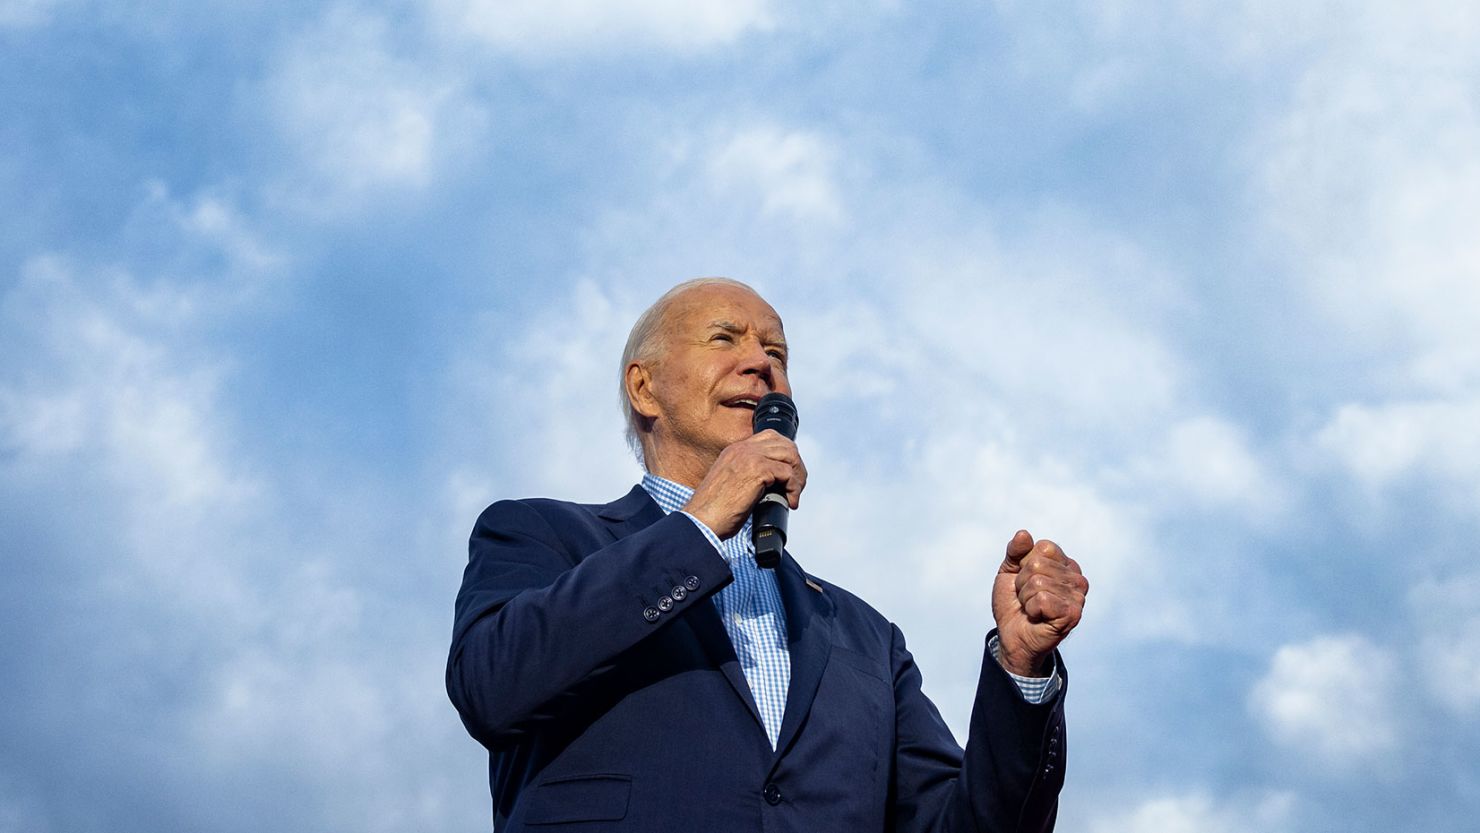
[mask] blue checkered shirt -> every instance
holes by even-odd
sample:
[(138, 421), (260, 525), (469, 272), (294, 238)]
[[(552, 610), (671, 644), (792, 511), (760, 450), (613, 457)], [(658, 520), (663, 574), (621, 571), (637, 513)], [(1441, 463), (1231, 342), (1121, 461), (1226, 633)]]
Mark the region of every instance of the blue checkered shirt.
[[(713, 600), (739, 660), (773, 749), (777, 745), (791, 674), (785, 614), (773, 571), (761, 569), (755, 564), (750, 520), (733, 537), (721, 540), (706, 524), (684, 511), (727, 562), (735, 580), (714, 596)], [(666, 514), (683, 510), (693, 495), (693, 489), (647, 472), (642, 481), (643, 488)], [(1026, 700), (1035, 703), (1045, 702), (1057, 693), (1060, 683), (1056, 667), (1047, 678), (1034, 678), (1010, 674)], [(1000, 647), (995, 634), (988, 645), (992, 655), (1000, 661)]]
[[(712, 598), (738, 658), (773, 749), (777, 745), (791, 674), (785, 615), (774, 571), (761, 569), (755, 564), (749, 519), (737, 535), (722, 541), (702, 522), (685, 512), (725, 559), (735, 579)], [(666, 513), (681, 511), (694, 494), (692, 489), (649, 473), (643, 477), (642, 486)]]

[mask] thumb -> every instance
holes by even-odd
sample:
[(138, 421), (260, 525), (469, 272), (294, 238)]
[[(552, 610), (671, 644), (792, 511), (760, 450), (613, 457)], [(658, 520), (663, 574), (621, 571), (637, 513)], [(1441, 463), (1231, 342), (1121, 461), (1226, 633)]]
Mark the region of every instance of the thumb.
[(1032, 551), (1035, 541), (1027, 530), (1019, 530), (1007, 544), (1005, 557), (1001, 571), (1015, 573), (1020, 570), (1022, 560)]

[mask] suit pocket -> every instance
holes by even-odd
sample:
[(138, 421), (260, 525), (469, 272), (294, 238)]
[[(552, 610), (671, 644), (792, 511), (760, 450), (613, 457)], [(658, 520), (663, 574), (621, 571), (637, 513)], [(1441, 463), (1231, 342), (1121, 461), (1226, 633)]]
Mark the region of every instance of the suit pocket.
[(528, 798), (528, 804), (524, 818), (525, 823), (531, 825), (594, 821), (611, 821), (623, 819), (627, 813), (631, 789), (631, 777), (624, 775), (588, 775), (561, 778), (541, 783)]

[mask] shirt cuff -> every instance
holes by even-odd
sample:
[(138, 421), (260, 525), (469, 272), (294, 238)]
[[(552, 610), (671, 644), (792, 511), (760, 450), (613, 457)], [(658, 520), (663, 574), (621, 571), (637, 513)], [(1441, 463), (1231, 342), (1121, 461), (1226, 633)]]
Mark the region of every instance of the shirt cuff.
[(717, 552), (723, 557), (725, 554), (720, 539), (708, 526), (693, 515), (683, 510), (679, 510), (681, 514), (690, 519), (704, 536), (713, 546)]
[[(1060, 687), (1060, 678), (1057, 672), (1056, 661), (1051, 657), (1052, 664), (1048, 677), (1027, 677), (1018, 675), (1004, 669), (1014, 681), (1024, 699), (1029, 703), (1041, 704), (1050, 700), (1057, 694)], [(995, 634), (989, 639), (989, 649), (994, 659), (1001, 665), (1001, 649), (999, 637)]]

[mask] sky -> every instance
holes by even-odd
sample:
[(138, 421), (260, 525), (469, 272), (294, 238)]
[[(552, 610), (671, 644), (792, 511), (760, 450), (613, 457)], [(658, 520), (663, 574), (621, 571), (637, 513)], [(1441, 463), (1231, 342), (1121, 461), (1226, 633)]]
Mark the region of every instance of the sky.
[(1066, 644), (1070, 749), (1058, 829), (1091, 833), (1458, 833), (1480, 813), (1480, 233), (1480, 6), (1468, 2), (1119, 1), (778, 3), (771, 0), (442, 0), (375, 2), (0, 0), (0, 799), (0, 833), (489, 830), (486, 760), (447, 702), (441, 678), (469, 529), (488, 502), (536, 494), (605, 503), (640, 477), (623, 443), (616, 365), (630, 322), (670, 285), (703, 274), (749, 281), (785, 318), (809, 481), (790, 546), (806, 570), (852, 589), (903, 628), (941, 712), (963, 741), (1002, 546), (1018, 527), (1059, 542), (1093, 582), (1083, 623)]

